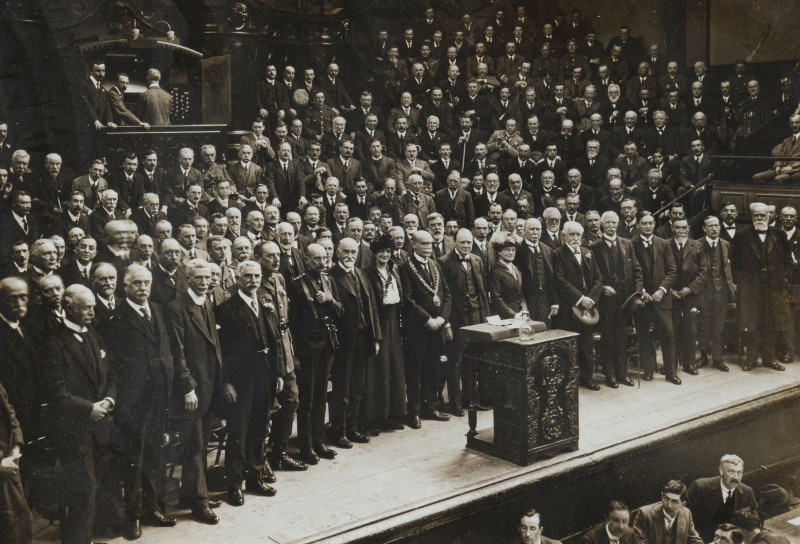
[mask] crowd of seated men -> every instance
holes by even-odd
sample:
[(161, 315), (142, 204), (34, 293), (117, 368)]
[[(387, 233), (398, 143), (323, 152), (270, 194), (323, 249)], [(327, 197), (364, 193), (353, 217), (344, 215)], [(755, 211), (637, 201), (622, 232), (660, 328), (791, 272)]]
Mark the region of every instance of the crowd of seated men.
[[(787, 544), (791, 541), (783, 534), (764, 528), (764, 521), (797, 508), (800, 503), (793, 498), (791, 492), (777, 484), (766, 484), (759, 489), (757, 500), (755, 491), (742, 481), (744, 461), (736, 455), (726, 454), (720, 459), (719, 476), (697, 478), (688, 487), (678, 479), (669, 480), (661, 490), (659, 501), (631, 510), (625, 502), (618, 500), (610, 501), (603, 512), (604, 520), (576, 539), (582, 544), (618, 543), (623, 544), (651, 544), (659, 542), (668, 542), (676, 544), (700, 544), (704, 543), (725, 544)], [(517, 528), (522, 544), (535, 544), (540, 541), (546, 544), (554, 544), (560, 541), (543, 536), (544, 529), (542, 513), (530, 508), (520, 516)]]
[[(247, 493), (274, 496), (275, 470), (305, 470), (387, 430), (420, 429), (422, 419), (445, 421), (491, 405), (475, 369), (461, 360), (460, 327), (527, 313), (538, 322), (579, 333), (580, 385), (595, 392), (596, 359), (607, 387), (634, 386), (629, 369), (629, 326), (635, 326), (643, 380), (650, 381), (659, 370), (672, 385), (706, 365), (727, 373), (723, 351), (742, 344), (747, 353), (741, 368), (783, 370), (797, 344), (791, 285), (797, 285), (797, 210), (757, 202), (750, 208), (751, 226), (740, 225), (732, 203), (702, 220), (702, 235), (686, 220), (708, 210), (707, 182), (717, 166), (708, 156), (724, 147), (744, 101), (758, 99), (759, 86), (740, 62), (730, 77), (714, 83), (699, 61), (688, 78), (653, 45), (643, 51), (625, 26), (605, 49), (578, 13), (535, 29), (521, 7), (508, 23), (500, 10), (481, 29), (466, 16), (447, 42), (432, 10), (400, 37), (381, 31), (364, 69), (378, 75), (383, 86), (358, 93), (356, 106), (335, 63), (319, 79), (310, 67), (296, 83), (294, 67), (265, 66), (250, 132), (241, 137), (236, 158), (222, 165), (213, 144), (185, 148), (170, 158), (157, 149), (132, 149), (113, 162), (98, 156), (83, 172), (68, 172), (56, 148), (32, 165), (29, 152), (9, 146), (7, 124), (0, 125), (0, 325), (2, 422), (0, 433), (4, 494), (25, 541), (26, 488), (41, 467), (23, 457), (26, 444), (44, 437), (56, 453), (63, 471), (61, 540), (88, 543), (96, 529), (120, 529), (128, 538), (139, 538), (142, 523), (169, 527), (177, 522), (165, 512), (163, 445), (168, 428), (179, 433), (180, 502), (199, 522), (216, 524), (219, 501), (207, 494), (205, 453), (214, 419), (226, 420), (225, 469), (228, 503), (240, 507)], [(115, 100), (96, 121), (103, 125), (141, 122)], [(87, 88), (103, 104), (105, 63), (95, 60)], [(740, 307), (732, 335), (725, 317), (732, 302)], [(287, 452), (296, 416), (299, 452)], [(794, 175), (780, 163), (770, 182)], [(792, 132), (800, 132), (800, 117), (791, 117)]]

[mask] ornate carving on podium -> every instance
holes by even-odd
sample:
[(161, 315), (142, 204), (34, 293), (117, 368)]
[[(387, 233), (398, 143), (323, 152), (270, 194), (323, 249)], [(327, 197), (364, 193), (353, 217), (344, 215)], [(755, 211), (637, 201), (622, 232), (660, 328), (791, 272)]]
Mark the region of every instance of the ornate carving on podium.
[(472, 344), (465, 349), (464, 358), (480, 365), (483, 377), (487, 380), (494, 397), (494, 428), (479, 430), (475, 436), (468, 436), (467, 446), (524, 465), (529, 464), (537, 457), (566, 449), (576, 449), (578, 440), (578, 375), (576, 334), (558, 330), (553, 330), (537, 334), (534, 344), (522, 344), (515, 338), (495, 342)]

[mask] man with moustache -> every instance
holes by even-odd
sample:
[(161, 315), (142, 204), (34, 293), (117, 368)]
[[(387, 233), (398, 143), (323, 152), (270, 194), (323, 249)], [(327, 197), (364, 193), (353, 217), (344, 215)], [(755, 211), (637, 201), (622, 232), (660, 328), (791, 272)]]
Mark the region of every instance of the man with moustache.
[(222, 394), (227, 414), (227, 439), (225, 457), (225, 469), (229, 503), (234, 506), (242, 506), (245, 501), (241, 487), (244, 480), (248, 492), (273, 497), (277, 491), (266, 483), (264, 474), (266, 463), (264, 444), (268, 430), (270, 413), (274, 399), (274, 393), (282, 389), (282, 378), (277, 375), (277, 359), (283, 346), (278, 341), (280, 333), (273, 312), (261, 305), (257, 293), (262, 278), (260, 264), (249, 260), (238, 263), (237, 272), (238, 293), (219, 306), (216, 313), (220, 346), (224, 361), (222, 376)]
[(596, 257), (602, 276), (602, 282), (600, 304), (600, 325), (606, 386), (616, 389), (619, 383), (632, 387), (635, 383), (628, 377), (627, 336), (628, 315), (624, 308), (625, 301), (634, 293), (642, 293), (642, 271), (630, 240), (617, 236), (619, 217), (612, 211), (605, 211), (601, 217), (603, 228), (603, 236), (590, 245)]
[(126, 385), (119, 390), (115, 410), (114, 441), (120, 452), (125, 502), (125, 523), (122, 531), (126, 539), (137, 539), (142, 535), (141, 522), (163, 527), (175, 526), (177, 520), (164, 514), (164, 494), (163, 437), (167, 427), (167, 418), (174, 371), (165, 319), (160, 307), (149, 302), (152, 279), (151, 272), (139, 264), (128, 266), (123, 280), (125, 299), (113, 313), (104, 334), (111, 356), (112, 366), (119, 382)]
[(705, 541), (712, 541), (715, 529), (722, 523), (730, 523), (734, 512), (742, 508), (749, 508), (756, 509), (758, 505), (752, 488), (742, 482), (744, 470), (744, 461), (736, 455), (726, 454), (721, 457), (719, 467), (719, 476), (695, 479), (690, 485), (686, 493), (687, 507), (692, 511), (698, 532)]
[(190, 507), (192, 517), (204, 524), (216, 524), (220, 521), (210, 508), (206, 479), (205, 454), (213, 416), (213, 406), (217, 403), (220, 387), (222, 358), (213, 307), (206, 296), (211, 279), (211, 272), (209, 262), (194, 258), (186, 264), (186, 281), (188, 288), (167, 305), (165, 315), (167, 322), (175, 371), (172, 405), (173, 417), (179, 420), (181, 439), (181, 500)]
[[(478, 403), (477, 386), (477, 368), (470, 364), (462, 366), (463, 348), (460, 336), (461, 327), (485, 322), (489, 315), (488, 295), (485, 283), (486, 274), (481, 258), (472, 253), (473, 243), (473, 235), (468, 229), (459, 229), (456, 235), (454, 249), (439, 258), (444, 278), (451, 293), (452, 305), (450, 317), (453, 339), (446, 345), (447, 362), (445, 370), (450, 412), (459, 418), (464, 415), (463, 406), (469, 407)], [(463, 382), (459, 387), (459, 376)]]
[[(62, 503), (64, 507), (60, 512), (61, 541), (65, 543), (84, 544), (91, 541), (95, 515), (95, 501), (98, 493), (102, 493), (100, 484), (102, 475), (106, 472), (109, 455), (108, 443), (112, 423), (109, 415), (115, 408), (117, 393), (117, 381), (105, 350), (106, 346), (91, 326), (94, 315), (95, 297), (89, 289), (81, 285), (71, 285), (64, 292), (64, 324), (47, 343), (43, 380), (53, 415), (52, 425), (54, 443), (64, 474)], [(105, 503), (107, 496), (97, 503)]]
[(644, 381), (652, 380), (656, 362), (655, 346), (649, 324), (653, 322), (655, 326), (654, 333), (658, 338), (662, 351), (664, 370), (667, 381), (679, 386), (682, 382), (676, 373), (674, 351), (674, 333), (671, 316), (672, 304), (672, 296), (670, 291), (677, 274), (674, 256), (666, 240), (653, 235), (655, 220), (649, 212), (645, 212), (639, 221), (639, 235), (632, 240), (635, 254), (642, 268), (643, 282), (643, 300), (645, 304), (640, 310), (638, 338), (640, 356), (644, 373)]
[(414, 342), (405, 342), (406, 381), (407, 387), (409, 426), (414, 429), (421, 428), (420, 416), (439, 421), (447, 421), (450, 417), (438, 411), (437, 400), (440, 358), (444, 350), (443, 341), (452, 341), (452, 330), (448, 321), (451, 309), (451, 293), (438, 264), (433, 258), (433, 238), (428, 232), (420, 230), (414, 233), (412, 241), (413, 253), (399, 268), (403, 289), (404, 305), (407, 318), (407, 338), (415, 338)]
[(334, 352), (339, 344), (336, 323), (343, 315), (344, 309), (339, 299), (337, 285), (323, 272), (326, 266), (326, 249), (315, 243), (306, 247), (306, 269), (304, 274), (289, 283), (288, 293), (291, 304), (289, 310), (289, 324), (294, 341), (295, 353), (300, 364), (297, 368), (297, 379), (299, 394), (299, 404), (297, 413), (298, 439), (301, 460), (309, 464), (318, 464), (319, 458), (334, 459), (336, 452), (327, 448), (323, 442), (328, 378), (330, 374)]
[(552, 319), (559, 313), (559, 304), (555, 297), (553, 286), (553, 274), (552, 249), (541, 242), (542, 226), (539, 220), (534, 218), (530, 218), (525, 221), (523, 233), (524, 240), (516, 252), (514, 263), (519, 269), (522, 276), (523, 292), (531, 318), (535, 321), (543, 322), (548, 328), (552, 328)]
[(580, 333), (579, 344), (580, 385), (597, 392), (601, 387), (593, 381), (594, 361), (592, 350), (592, 331), (591, 326), (581, 323), (570, 310), (573, 305), (586, 312), (590, 311), (597, 305), (600, 295), (603, 278), (592, 252), (581, 246), (583, 228), (579, 223), (568, 221), (563, 226), (564, 243), (553, 251), (554, 284), (564, 310), (559, 311), (562, 328)]
[(750, 205), (753, 226), (743, 230), (734, 239), (731, 260), (731, 267), (739, 293), (739, 330), (748, 354), (741, 369), (748, 371), (756, 367), (759, 349), (762, 353), (763, 366), (783, 372), (784, 368), (776, 359), (776, 340), (779, 334), (790, 334), (792, 326), (792, 317), (789, 310), (787, 284), (792, 268), (792, 255), (788, 240), (782, 231), (768, 226), (768, 205), (758, 202)]
[(329, 407), (331, 427), (329, 440), (338, 447), (347, 449), (352, 448), (352, 442), (369, 443), (369, 437), (359, 432), (358, 421), (360, 404), (365, 392), (366, 382), (366, 365), (369, 358), (377, 354), (381, 337), (380, 324), (377, 317), (377, 306), (370, 282), (364, 273), (355, 266), (360, 244), (357, 240), (348, 237), (341, 240), (337, 249), (338, 264), (329, 273), (336, 286), (343, 309), (337, 324), (340, 347), (335, 351), (331, 374), (332, 389), (329, 399)]
[(696, 346), (695, 323), (705, 287), (708, 272), (707, 255), (702, 246), (701, 242), (689, 239), (689, 226), (686, 219), (676, 219), (673, 223), (674, 238), (669, 243), (675, 259), (677, 275), (670, 291), (673, 299), (672, 320), (676, 337), (680, 339), (676, 346), (677, 358), (686, 373), (693, 375), (698, 374), (695, 364), (695, 352)]
[(281, 249), (273, 242), (263, 242), (256, 247), (254, 257), (261, 266), (262, 278), (257, 294), (260, 303), (269, 313), (269, 317), (276, 320), (280, 337), (277, 342), (281, 347), (277, 352), (277, 375), (283, 379), (283, 388), (275, 394), (280, 407), (273, 415), (269, 439), (271, 450), (268, 461), (271, 468), (275, 470), (307, 470), (306, 463), (293, 459), (287, 452), (294, 418), (298, 408), (298, 387), (295, 372), (295, 356), (291, 332), (289, 328), (289, 301), (284, 278), (279, 272)]

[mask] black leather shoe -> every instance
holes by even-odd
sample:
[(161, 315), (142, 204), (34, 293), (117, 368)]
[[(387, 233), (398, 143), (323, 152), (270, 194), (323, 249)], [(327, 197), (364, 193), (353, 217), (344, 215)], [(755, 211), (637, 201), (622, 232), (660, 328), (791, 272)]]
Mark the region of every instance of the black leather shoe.
[(275, 496), (277, 492), (274, 488), (268, 485), (265, 481), (253, 480), (248, 480), (246, 483), (246, 490), (251, 493), (260, 495), (265, 496)]
[(623, 378), (625, 379), (620, 380), (619, 384), (620, 383), (626, 386), (631, 387), (635, 386), (635, 383), (631, 378), (627, 377)]
[(353, 430), (348, 432), (346, 436), (347, 439), (354, 443), (366, 444), (370, 442), (370, 438), (367, 436), (357, 431)]
[(751, 371), (755, 367), (755, 363), (753, 362), (748, 361), (744, 363), (743, 362), (742, 369), (744, 371)]
[(242, 492), (240, 488), (236, 488), (228, 490), (228, 503), (234, 506), (242, 506), (245, 502), (245, 500)]
[(709, 365), (709, 360), (707, 354), (701, 351), (701, 355), (699, 359), (697, 360), (696, 365), (697, 368), (701, 368)]
[(680, 385), (682, 384), (682, 380), (677, 376), (675, 375), (674, 375), (666, 377), (667, 381), (672, 383), (676, 385)]
[(208, 507), (212, 509), (215, 509), (220, 507), (222, 503), (222, 499), (213, 499), (209, 498), (207, 502), (208, 502)]
[(609, 378), (606, 378), (606, 383), (607, 387), (611, 388), (616, 389), (618, 388), (618, 384), (615, 378), (611, 377), (607, 377)]
[(477, 405), (474, 405), (475, 410), (480, 411), (489, 411), (490, 409), (489, 407), (479, 404), (475, 404)]
[(449, 409), (450, 413), (455, 416), (458, 417), (463, 417), (465, 416), (465, 412), (462, 407), (458, 406), (453, 406), (451, 405)]
[(167, 516), (162, 512), (158, 510), (156, 510), (151, 513), (143, 518), (143, 523), (149, 525), (159, 527), (174, 527), (177, 523), (177, 519), (173, 517)]
[(299, 458), (308, 465), (315, 465), (319, 463), (319, 457), (316, 453), (310, 452), (306, 452), (300, 451)]
[(645, 372), (643, 376), (643, 380), (648, 381), (652, 381), (653, 377), (653, 373), (651, 372)]
[(415, 415), (409, 417), (409, 419), (408, 426), (413, 429), (420, 429), (421, 427), (421, 422), (419, 416)]
[(771, 360), (771, 361), (764, 363), (764, 366), (771, 369), (779, 371), (785, 371), (785, 367), (776, 360)]
[(333, 439), (332, 442), (334, 446), (344, 449), (351, 449), (353, 446), (352, 442), (345, 436), (341, 436)]
[(691, 375), (698, 375), (699, 373), (696, 367), (692, 364), (688, 364), (683, 367), (684, 372), (685, 372)]
[(299, 471), (304, 471), (308, 469), (308, 465), (301, 461), (291, 458), (286, 452), (282, 452), (279, 456), (274, 457), (269, 460), (269, 464), (276, 470)]
[(142, 536), (141, 521), (137, 518), (133, 518), (135, 519), (130, 519), (125, 522), (122, 533), (124, 538), (128, 540), (136, 540)]
[(598, 391), (600, 390), (600, 386), (592, 381), (593, 380), (587, 380), (580, 382), (580, 386), (581, 385), (586, 388), (593, 391)]
[(314, 452), (319, 458), (331, 460), (337, 456), (337, 452), (329, 448), (323, 443), (313, 445)]
[(713, 367), (723, 372), (728, 372), (729, 368), (723, 361), (719, 360), (715, 360), (713, 363)]
[(277, 479), (268, 461), (264, 465), (262, 472), (261, 479), (267, 483), (276, 483)]
[(785, 354), (784, 354), (781, 360), (781, 362), (785, 364), (789, 364), (793, 362), (793, 356), (791, 353), (787, 353)]
[(192, 508), (191, 512), (191, 516), (196, 520), (201, 523), (212, 525), (215, 525), (219, 523), (219, 519), (216, 514), (212, 512), (210, 508), (206, 506), (197, 506)]
[(426, 413), (424, 417), (427, 419), (438, 421), (450, 421), (450, 416), (442, 413), (438, 410), (433, 410)]

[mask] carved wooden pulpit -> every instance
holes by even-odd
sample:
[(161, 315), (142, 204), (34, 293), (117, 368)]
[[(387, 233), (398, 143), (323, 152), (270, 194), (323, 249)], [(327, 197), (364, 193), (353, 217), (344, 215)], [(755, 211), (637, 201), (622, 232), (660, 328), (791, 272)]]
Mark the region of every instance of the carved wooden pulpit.
[[(536, 333), (533, 342), (524, 344), (516, 337), (499, 340), (491, 339), (492, 335), (470, 333), (466, 327), (461, 330), (468, 343), (464, 347), (463, 364), (470, 363), (479, 366), (481, 379), (486, 381), (494, 399), (494, 427), (468, 433), (467, 447), (522, 465), (529, 465), (535, 458), (560, 451), (577, 449), (579, 436), (578, 417), (578, 379), (577, 344), (578, 334), (557, 329)], [(488, 325), (477, 325), (484, 331)]]

